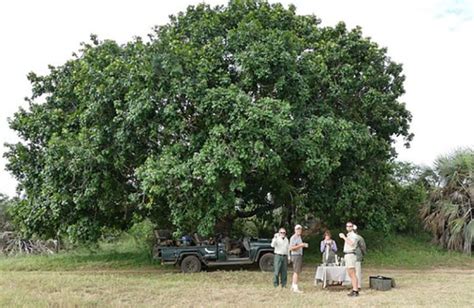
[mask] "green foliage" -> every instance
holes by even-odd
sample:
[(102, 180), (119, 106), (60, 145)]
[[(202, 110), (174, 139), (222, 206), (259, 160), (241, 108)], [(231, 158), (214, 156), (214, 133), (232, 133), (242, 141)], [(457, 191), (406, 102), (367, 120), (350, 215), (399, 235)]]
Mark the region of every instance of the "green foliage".
[(470, 255), (474, 244), (474, 165), (474, 150), (468, 148), (458, 150), (449, 155), (439, 157), (435, 163), (434, 172), (438, 181), (437, 185), (432, 188), (428, 199), (422, 208), (421, 215), (424, 220), (424, 227), (433, 234), (434, 241), (446, 249), (461, 251)]
[(8, 168), (19, 181), (19, 189), (28, 196), (14, 208), (16, 222), (24, 233), (48, 236), (67, 235), (72, 241), (95, 241), (108, 229), (128, 229), (135, 221), (134, 217), (148, 218), (161, 227), (176, 227), (178, 232), (197, 231), (204, 235), (213, 233), (215, 225), (228, 226), (237, 218), (260, 217), (281, 207), (280, 221), (288, 224), (308, 213), (315, 213), (333, 226), (351, 218), (372, 229), (390, 229), (391, 212), (386, 207), (385, 189), (391, 173), (390, 160), (394, 157), (393, 140), (396, 135), (410, 142), (409, 123), (412, 116), (397, 99), (404, 93), (402, 67), (389, 58), (385, 49), (363, 36), (360, 27), (349, 31), (342, 22), (334, 27), (322, 27), (316, 16), (297, 16), (295, 7), (259, 1), (230, 1), (227, 7), (192, 6), (155, 30), (147, 43), (138, 38), (124, 45), (91, 37), (91, 44), (84, 44), (77, 57), (58, 67), (51, 67), (47, 76), (29, 75), (33, 90), (29, 110), (19, 110), (9, 124), (25, 142), (8, 145)]
[[(423, 232), (417, 235), (405, 236), (396, 235), (388, 237), (381, 234), (377, 235), (379, 240), (383, 243), (377, 247), (371, 247), (368, 254), (365, 262), (366, 266), (371, 266), (385, 268), (401, 268), (416, 269), (440, 267), (472, 268), (474, 261), (471, 257), (467, 257), (457, 252), (448, 252), (430, 243), (430, 235)], [(371, 243), (371, 239), (365, 236), (368, 246)]]
[(137, 182), (134, 172), (136, 164), (144, 161), (145, 144), (149, 142), (146, 124), (150, 108), (150, 86), (147, 80), (147, 71), (151, 77), (151, 62), (147, 60), (144, 44), (139, 39), (122, 47), (111, 41), (100, 42), (94, 41), (93, 45), (84, 44), (81, 56), (69, 61), (61, 67), (51, 67), (49, 76), (29, 75), (33, 90), (29, 111), (21, 109), (9, 123), (27, 143), (9, 144), (10, 150), (6, 155), (9, 161), (8, 168), (20, 182), (19, 188), (28, 195), (13, 210), (16, 222), (27, 236), (33, 233), (52, 238), (60, 234), (68, 236), (71, 240), (96, 241), (107, 228), (124, 229), (131, 224), (132, 213), (141, 211), (129, 200), (137, 190)]
[(276, 229), (281, 225), (276, 222), (273, 218), (266, 215), (262, 215), (259, 217), (253, 217), (242, 219), (237, 220), (233, 225), (232, 232), (233, 237), (238, 238), (250, 237), (259, 238), (272, 238), (274, 234)]
[(128, 235), (132, 236), (137, 246), (142, 248), (144, 250), (148, 250), (151, 259), (152, 255), (153, 245), (157, 242), (154, 235), (154, 231), (156, 227), (150, 220), (146, 219), (136, 223), (132, 225), (132, 226), (128, 231)]
[(422, 231), (422, 223), (419, 214), (421, 204), (427, 199), (426, 174), (426, 168), (416, 166), (409, 163), (398, 162), (393, 164), (394, 171), (393, 179), (388, 184), (386, 191), (387, 204), (389, 204), (391, 221), (390, 223), (393, 231), (415, 234)]
[(16, 199), (11, 199), (7, 196), (3, 194), (0, 193), (0, 231), (11, 231), (13, 228), (12, 220), (11, 216), (10, 211), (14, 202), (16, 202)]

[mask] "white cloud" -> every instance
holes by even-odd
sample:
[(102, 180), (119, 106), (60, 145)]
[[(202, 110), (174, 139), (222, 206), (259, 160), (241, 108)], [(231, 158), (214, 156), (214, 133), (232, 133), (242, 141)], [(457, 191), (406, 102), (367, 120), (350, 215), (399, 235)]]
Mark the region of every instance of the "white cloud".
[[(303, 1), (280, 1), (286, 4), (294, 2), (300, 14), (314, 14), (323, 20), (324, 25), (333, 25), (342, 19), (350, 27), (361, 25), (364, 33), (382, 46), (388, 47), (388, 52), (392, 59), (403, 64), (407, 78), (405, 86), (407, 92), (402, 99), (413, 114), (412, 131), (416, 134), (411, 149), (404, 149), (400, 144), (396, 147), (400, 153), (399, 158), (419, 163), (430, 164), (435, 157), (461, 146), (474, 146), (474, 120), (474, 96), (473, 92), (474, 46), (472, 39), (474, 32), (474, 1), (447, 0), (443, 1), (373, 0), (352, 1), (348, 0)], [(24, 103), (23, 98), (31, 93), (25, 75), (31, 71), (45, 74), (48, 64), (60, 65), (70, 58), (72, 52), (78, 50), (80, 41), (86, 41), (91, 33), (98, 34), (99, 38), (113, 39), (123, 43), (136, 35), (145, 36), (154, 25), (167, 23), (168, 15), (185, 9), (188, 4), (201, 2), (176, 0), (168, 2), (139, 0), (133, 1), (61, 1), (57, 0), (33, 1), (0, 1), (0, 37), (2, 41), (0, 52), (0, 143), (17, 141), (15, 134), (9, 130), (6, 121)], [(5, 160), (0, 157), (0, 192), (13, 195), (16, 184), (7, 172), (3, 171)], [(205, 1), (212, 4), (223, 4), (227, 1)]]

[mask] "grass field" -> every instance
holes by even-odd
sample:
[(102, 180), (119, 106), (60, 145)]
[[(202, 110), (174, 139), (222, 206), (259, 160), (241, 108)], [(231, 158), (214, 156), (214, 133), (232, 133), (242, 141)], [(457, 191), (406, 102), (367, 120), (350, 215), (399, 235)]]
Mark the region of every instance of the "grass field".
[[(389, 240), (389, 245), (384, 248), (380, 246), (370, 250), (364, 269), (364, 286), (359, 298), (347, 298), (345, 288), (333, 287), (326, 289), (313, 285), (315, 263), (307, 265), (303, 272), (301, 286), (305, 294), (292, 294), (288, 290), (274, 289), (271, 284), (271, 274), (261, 272), (254, 268), (227, 270), (215, 270), (193, 274), (182, 274), (170, 266), (161, 266), (151, 261), (147, 250), (129, 241), (124, 241), (120, 244), (103, 244), (97, 250), (81, 249), (52, 256), (27, 256), (7, 258), (0, 258), (0, 306), (59, 307), (81, 306), (202, 307), (214, 306), (227, 307), (281, 307), (342, 306), (352, 305), (361, 307), (372, 306), (425, 306), (448, 307), (474, 307), (474, 258), (439, 250), (422, 239), (411, 239), (404, 237), (396, 237)], [(368, 290), (368, 276), (378, 274), (396, 278), (397, 287), (387, 292)], [(319, 256), (310, 250), (307, 255), (307, 263), (319, 260)]]
[(198, 307), (216, 306), (225, 307), (233, 306), (248, 307), (266, 306), (271, 307), (304, 307), (329, 305), (338, 306), (354, 305), (359, 306), (407, 306), (474, 307), (474, 271), (466, 269), (406, 270), (392, 270), (365, 269), (365, 275), (382, 274), (396, 278), (397, 288), (387, 292), (368, 290), (366, 283), (358, 298), (347, 298), (345, 289), (333, 287), (324, 290), (319, 286), (313, 286), (314, 267), (306, 267), (303, 273), (301, 286), (304, 294), (292, 294), (288, 290), (274, 289), (271, 285), (271, 274), (254, 270), (216, 271), (185, 275), (170, 269), (138, 270), (54, 271), (3, 271), (0, 276), (0, 307), (21, 306), (39, 307), (54, 306), (117, 306)]

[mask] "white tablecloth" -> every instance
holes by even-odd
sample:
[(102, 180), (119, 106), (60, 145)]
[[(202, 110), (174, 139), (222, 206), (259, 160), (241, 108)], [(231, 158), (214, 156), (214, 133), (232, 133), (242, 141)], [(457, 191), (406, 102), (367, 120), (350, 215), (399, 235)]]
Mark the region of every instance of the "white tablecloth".
[(318, 282), (322, 282), (324, 289), (327, 285), (327, 283), (331, 281), (336, 282), (341, 282), (344, 284), (351, 283), (350, 278), (347, 274), (346, 266), (318, 266), (316, 271), (314, 282), (316, 286)]

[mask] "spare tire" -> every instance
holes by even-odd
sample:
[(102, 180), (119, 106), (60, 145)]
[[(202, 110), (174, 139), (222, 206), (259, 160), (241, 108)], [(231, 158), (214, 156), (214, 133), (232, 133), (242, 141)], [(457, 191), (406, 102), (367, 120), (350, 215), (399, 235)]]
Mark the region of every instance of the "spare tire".
[(192, 255), (190, 256), (186, 256), (181, 262), (180, 266), (183, 273), (192, 273), (199, 272), (201, 269), (201, 262), (198, 257)]
[(259, 261), (259, 266), (262, 271), (267, 272), (271, 272), (273, 271), (274, 255), (273, 253), (267, 253), (262, 256), (261, 257)]

